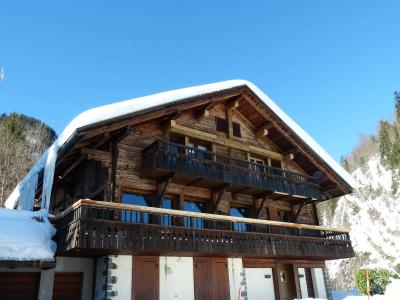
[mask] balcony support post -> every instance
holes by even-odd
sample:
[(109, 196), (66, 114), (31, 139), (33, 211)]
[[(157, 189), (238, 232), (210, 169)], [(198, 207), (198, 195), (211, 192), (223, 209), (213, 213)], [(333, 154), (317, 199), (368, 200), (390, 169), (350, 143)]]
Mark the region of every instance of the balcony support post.
[(155, 206), (160, 207), (162, 206), (162, 200), (170, 183), (175, 175), (175, 173), (170, 173), (161, 180), (157, 182), (157, 194), (155, 198)]
[(262, 213), (263, 208), (264, 208), (267, 201), (267, 196), (264, 196), (262, 199), (262, 200), (260, 204), (257, 209), (256, 214), (256, 218), (259, 219)]
[(306, 199), (306, 200), (301, 202), (299, 208), (297, 210), (296, 214), (294, 215), (293, 222), (296, 222), (299, 215), (301, 211), (301, 210), (303, 207), (304, 206), (309, 204), (313, 202), (310, 202), (310, 199)]
[(218, 212), (218, 208), (220, 204), (223, 199), (226, 192), (226, 187), (227, 189), (230, 185), (231, 184), (226, 184), (221, 187), (213, 191), (213, 199), (215, 199), (212, 211), (213, 213), (217, 213)]

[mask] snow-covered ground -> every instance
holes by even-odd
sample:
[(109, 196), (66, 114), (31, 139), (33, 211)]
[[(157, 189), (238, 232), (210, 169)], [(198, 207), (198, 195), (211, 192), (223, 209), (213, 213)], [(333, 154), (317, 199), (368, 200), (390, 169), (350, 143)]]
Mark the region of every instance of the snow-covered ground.
[(52, 238), (55, 233), (55, 229), (50, 223), (47, 218), (47, 212), (43, 211), (34, 212), (30, 211), (23, 211), (0, 208), (0, 260), (7, 260), (28, 261), (32, 260), (49, 261), (53, 261), (56, 248), (56, 245)]

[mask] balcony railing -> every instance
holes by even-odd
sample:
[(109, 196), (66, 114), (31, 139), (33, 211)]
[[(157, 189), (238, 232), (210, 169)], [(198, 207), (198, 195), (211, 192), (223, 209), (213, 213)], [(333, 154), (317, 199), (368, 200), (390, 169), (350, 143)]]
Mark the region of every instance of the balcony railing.
[(133, 253), (184, 254), (209, 254), (274, 257), (302, 257), (327, 259), (345, 258), (355, 256), (349, 237), (348, 231), (301, 224), (287, 223), (274, 221), (226, 216), (166, 209), (88, 200), (80, 200), (53, 221), (58, 231), (55, 237), (58, 255), (85, 255), (89, 256), (111, 254)]
[(143, 151), (143, 176), (154, 177), (156, 173), (165, 172), (181, 174), (204, 179), (233, 184), (242, 188), (252, 188), (261, 191), (270, 191), (316, 199), (321, 199), (321, 193), (318, 179), (311, 176), (306, 176), (286, 170), (218, 154), (162, 140), (158, 140)]

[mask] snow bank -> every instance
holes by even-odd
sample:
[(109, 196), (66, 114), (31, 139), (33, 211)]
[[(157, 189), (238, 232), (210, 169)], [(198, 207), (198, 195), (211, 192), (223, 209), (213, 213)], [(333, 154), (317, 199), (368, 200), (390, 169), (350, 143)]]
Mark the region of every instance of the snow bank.
[(96, 124), (111, 119), (148, 111), (157, 107), (161, 107), (194, 97), (242, 86), (246, 86), (250, 89), (286, 124), (323, 160), (344, 180), (351, 186), (355, 186), (355, 183), (350, 175), (317, 143), (274, 102), (256, 86), (250, 82), (242, 80), (232, 80), (170, 91), (120, 102), (88, 110), (77, 116), (65, 129), (59, 137), (49, 149), (38, 161), (32, 168), (25, 178), (17, 186), (6, 202), (6, 207), (14, 209), (19, 202), (19, 209), (26, 209), (32, 202), (32, 190), (35, 185), (32, 177), (37, 175), (40, 171), (44, 169), (44, 176), (42, 194), (42, 209), (48, 209), (50, 202), (51, 190), (53, 182), (54, 172), (57, 155), (58, 150), (71, 138), (78, 129), (87, 126)]
[(399, 299), (400, 297), (400, 279), (393, 279), (388, 285), (386, 288), (385, 295), (386, 297), (390, 297), (390, 299)]
[(32, 260), (49, 261), (53, 261), (56, 248), (56, 243), (52, 241), (52, 237), (55, 233), (55, 229), (50, 223), (47, 218), (47, 212), (43, 210), (37, 212), (27, 211), (20, 211), (0, 208), (0, 260), (7, 260), (28, 261)]
[[(371, 300), (399, 300), (400, 298), (400, 279), (394, 279), (386, 288), (385, 295), (377, 295), (371, 296)], [(345, 298), (343, 299), (345, 300), (366, 300), (369, 298), (366, 296), (349, 296)]]

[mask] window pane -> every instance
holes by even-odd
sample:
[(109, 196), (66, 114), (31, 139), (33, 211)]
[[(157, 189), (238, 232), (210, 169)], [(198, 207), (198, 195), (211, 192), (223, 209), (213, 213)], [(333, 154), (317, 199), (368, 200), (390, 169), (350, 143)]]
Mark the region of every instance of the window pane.
[(172, 200), (167, 198), (163, 198), (162, 203), (162, 208), (171, 209), (172, 209)]
[(240, 138), (241, 138), (241, 131), (240, 124), (238, 123), (233, 122), (232, 124), (233, 126), (233, 136)]
[[(232, 207), (230, 210), (230, 215), (236, 217), (247, 217), (248, 215), (248, 210), (244, 208), (238, 208)], [(247, 231), (248, 228), (247, 224), (241, 222), (237, 222), (233, 224), (233, 226), (234, 230), (239, 231)]]
[(245, 217), (243, 213), (240, 209), (233, 207), (232, 206), (230, 213), (231, 211), (231, 216), (240, 217)]
[(227, 119), (221, 119), (223, 118), (216, 117), (216, 130), (220, 132), (227, 133), (228, 133), (228, 124), (226, 120)]
[[(121, 212), (121, 221), (137, 223), (148, 223), (149, 221), (149, 216), (147, 212), (133, 211), (125, 210)], [(122, 195), (121, 202), (125, 204), (137, 205), (142, 206), (148, 206), (146, 196), (138, 194), (130, 193), (122, 193)]]
[[(202, 219), (193, 217), (184, 217), (184, 226), (186, 227), (199, 228), (204, 228), (204, 222)], [(186, 201), (185, 199), (184, 204), (184, 209), (185, 211), (198, 212), (202, 212), (202, 204), (197, 202), (191, 201)]]
[(147, 201), (144, 195), (129, 193), (123, 193), (122, 196), (122, 203), (127, 204), (144, 206), (148, 206)]
[[(161, 220), (161, 225), (171, 226), (172, 224), (172, 217), (171, 215), (167, 215), (163, 214)], [(163, 198), (162, 201), (162, 208), (168, 209), (172, 209), (172, 200), (167, 198)]]

